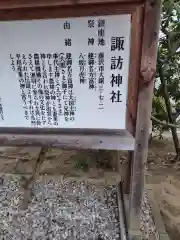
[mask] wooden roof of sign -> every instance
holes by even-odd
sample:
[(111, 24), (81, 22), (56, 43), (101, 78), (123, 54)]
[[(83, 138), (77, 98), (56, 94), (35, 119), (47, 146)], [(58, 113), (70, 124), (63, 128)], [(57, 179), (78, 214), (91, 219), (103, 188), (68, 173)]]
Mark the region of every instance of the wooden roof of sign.
[(145, 2), (142, 0), (50, 0), (52, 1), (46, 0), (8, 0), (10, 1), (5, 0), (1, 0), (0, 5), (0, 9), (9, 9), (18, 8), (37, 7), (41, 7), (60, 6), (70, 5), (81, 4), (90, 4), (109, 3), (120, 3), (129, 4), (127, 3), (135, 4)]

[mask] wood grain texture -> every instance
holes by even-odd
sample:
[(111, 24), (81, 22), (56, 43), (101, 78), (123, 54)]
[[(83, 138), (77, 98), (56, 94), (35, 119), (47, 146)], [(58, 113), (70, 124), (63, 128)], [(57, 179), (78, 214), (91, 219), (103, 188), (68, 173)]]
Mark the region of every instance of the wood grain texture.
[[(161, 2), (160, 0), (146, 0), (144, 18), (143, 42), (142, 45), (141, 66), (140, 71), (141, 76), (140, 79), (140, 85), (138, 97), (138, 101), (137, 120), (136, 127), (135, 148), (132, 166), (131, 187), (130, 210), (129, 226), (131, 231), (133, 230), (135, 222), (140, 221), (140, 209), (142, 196), (143, 194), (145, 178), (145, 168), (147, 159), (148, 149), (148, 142), (150, 119), (152, 107), (152, 102), (154, 83), (154, 74), (153, 74), (156, 70), (157, 51), (157, 47), (159, 31), (160, 24)], [(144, 74), (144, 70), (146, 70), (146, 74)]]
[[(127, 110), (126, 114), (127, 118), (126, 122), (127, 124), (127, 130), (133, 135), (131, 136), (135, 136), (136, 124), (137, 107), (138, 89), (140, 73), (139, 69), (140, 69), (141, 54), (142, 48), (141, 50), (142, 38), (142, 33), (143, 9), (143, 5), (138, 5), (135, 10), (132, 14), (132, 19), (131, 44), (130, 61), (129, 74), (128, 91), (128, 95)], [(123, 178), (123, 189), (126, 194), (129, 194), (130, 190), (130, 185), (131, 167), (133, 156), (133, 152), (129, 152), (128, 157), (128, 162), (125, 168)]]
[(117, 3), (126, 3), (124, 4), (131, 3), (135, 3), (144, 2), (141, 0), (1, 0), (0, 5), (0, 9), (8, 9), (23, 8), (42, 7), (61, 6), (75, 5), (88, 4), (92, 4)]
[(134, 150), (134, 139), (127, 133), (125, 132), (120, 135), (111, 135), (97, 134), (99, 135), (91, 134), (85, 134), (87, 135), (79, 134), (74, 135), (68, 134), (41, 134), (0, 134), (0, 146), (15, 146), (24, 147), (28, 146), (28, 147), (32, 146), (43, 147), (54, 147), (64, 149), (97, 149), (120, 150)]
[(75, 17), (106, 15), (126, 14), (130, 13), (129, 14), (133, 13), (136, 8), (136, 4), (123, 4), (116, 3), (112, 4), (108, 4), (90, 5), (87, 8), (87, 5), (61, 6), (42, 7), (36, 8), (38, 7), (28, 8), (6, 9), (0, 9), (0, 20), (3, 21), (23, 20), (42, 19), (64, 18)]
[(131, 41), (130, 59), (129, 72), (128, 92), (127, 113), (126, 111), (127, 120), (127, 128), (130, 133), (134, 136), (135, 136), (136, 121), (137, 107), (137, 101), (138, 95), (137, 97), (138, 91), (138, 84), (140, 75), (139, 71), (140, 67), (141, 54), (142, 27), (143, 9), (143, 5), (138, 5), (134, 10), (132, 14), (132, 20)]

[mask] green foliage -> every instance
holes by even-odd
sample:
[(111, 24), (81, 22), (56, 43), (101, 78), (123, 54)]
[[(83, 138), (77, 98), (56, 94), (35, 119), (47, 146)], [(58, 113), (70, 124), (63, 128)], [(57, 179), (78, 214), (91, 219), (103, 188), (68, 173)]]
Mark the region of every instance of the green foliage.
[[(157, 76), (154, 95), (153, 104), (153, 115), (157, 118), (162, 121), (168, 121), (167, 113), (165, 103), (163, 97), (163, 90), (161, 80), (163, 78), (167, 85), (167, 90), (168, 94), (173, 106), (173, 112), (174, 120), (178, 118), (178, 111), (180, 115), (180, 5), (179, 0), (164, 0), (163, 5), (162, 15), (162, 19), (159, 43), (158, 53), (157, 70)], [(159, 128), (162, 132), (168, 128), (159, 126), (157, 123), (153, 122), (153, 128), (157, 130)]]
[(77, 170), (88, 171), (89, 165), (88, 166), (88, 161), (86, 155), (82, 154), (77, 154), (76, 158), (75, 156), (74, 159), (74, 163), (75, 161), (74, 168)]
[[(153, 110), (152, 114), (153, 116), (161, 121), (166, 121), (164, 120), (168, 121), (168, 119), (167, 115), (165, 102), (163, 97), (161, 96), (154, 96), (153, 99)], [(168, 127), (161, 125), (154, 121), (152, 121), (153, 127), (153, 131), (157, 133), (157, 135), (161, 138), (163, 131), (168, 130), (169, 130), (169, 127)]]

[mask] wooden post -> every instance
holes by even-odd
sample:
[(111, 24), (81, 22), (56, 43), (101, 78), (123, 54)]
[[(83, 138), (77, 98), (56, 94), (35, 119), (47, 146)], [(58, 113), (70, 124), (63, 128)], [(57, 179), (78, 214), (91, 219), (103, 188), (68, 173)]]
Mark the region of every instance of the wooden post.
[[(136, 126), (137, 110), (138, 91), (138, 87), (140, 72), (139, 73), (141, 57), (142, 37), (142, 30), (143, 15), (143, 11), (144, 9), (142, 5), (137, 5), (136, 10), (133, 11), (132, 18), (132, 22), (133, 26), (132, 28), (132, 32), (133, 40), (132, 38), (133, 45), (131, 48), (131, 56), (133, 56), (130, 60), (130, 66), (129, 81), (128, 100), (128, 116), (130, 117), (131, 121), (131, 134), (135, 137)], [(129, 194), (130, 192), (130, 183), (131, 169), (133, 158), (133, 151), (129, 151), (128, 154), (127, 164), (124, 170), (123, 181), (123, 189), (124, 193)]]
[(129, 221), (130, 239), (134, 239), (135, 231), (139, 230), (140, 224), (140, 210), (144, 187), (145, 181), (145, 168), (147, 160), (148, 148), (148, 142), (150, 119), (152, 107), (152, 100), (153, 94), (154, 82), (156, 71), (157, 49), (160, 22), (161, 10), (161, 0), (146, 0), (144, 8), (144, 26), (142, 44), (141, 64), (140, 69), (140, 76), (138, 98), (137, 120), (136, 124), (135, 148), (132, 165), (131, 182), (131, 193), (130, 200), (129, 217)]
[(128, 195), (130, 194), (130, 188), (131, 176), (131, 172), (133, 157), (133, 151), (128, 151), (127, 162), (127, 163), (124, 167), (124, 173), (122, 181), (123, 181), (123, 192)]

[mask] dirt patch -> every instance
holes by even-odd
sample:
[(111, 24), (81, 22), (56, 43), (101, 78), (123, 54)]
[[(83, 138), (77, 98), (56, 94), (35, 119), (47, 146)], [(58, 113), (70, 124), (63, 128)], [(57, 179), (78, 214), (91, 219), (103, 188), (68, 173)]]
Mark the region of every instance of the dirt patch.
[[(147, 182), (153, 186), (154, 192), (162, 214), (165, 226), (171, 240), (180, 240), (180, 170), (180, 164), (172, 164), (171, 161), (175, 156), (173, 144), (170, 140), (155, 141), (150, 144), (147, 168)], [(116, 182), (120, 180), (123, 173), (123, 169), (127, 162), (126, 154), (124, 152), (106, 151), (67, 151), (56, 149), (49, 149), (47, 156), (41, 167), (40, 175), (52, 175), (57, 176), (62, 175), (67, 177), (98, 180), (99, 179), (106, 179), (107, 182)], [(40, 149), (38, 148), (8, 148), (4, 150), (1, 148), (0, 157), (0, 172), (22, 175), (31, 174), (35, 165)]]
[(172, 176), (168, 176), (165, 180), (163, 180), (160, 184), (154, 185), (155, 198), (158, 203), (167, 232), (171, 240), (179, 240), (180, 238), (180, 200), (179, 202), (180, 196), (180, 179), (177, 177)]
[[(117, 152), (113, 151), (74, 151), (55, 149), (49, 149), (45, 159), (41, 167), (40, 171), (40, 175), (62, 175), (67, 177), (90, 178), (97, 179), (102, 178), (106, 178), (108, 182), (109, 180), (116, 181), (121, 179), (121, 176), (118, 163), (118, 156)], [(25, 175), (32, 174), (34, 168), (36, 163), (36, 160), (40, 151), (40, 148), (10, 148), (3, 151), (1, 149), (0, 156), (0, 172), (7, 173)], [(124, 162), (125, 157), (121, 155), (121, 163)]]
[(164, 140), (162, 141), (155, 141), (150, 145), (148, 161), (148, 166), (147, 179), (148, 183), (152, 184), (154, 191), (155, 198), (158, 203), (162, 216), (166, 230), (171, 240), (180, 240), (180, 170), (179, 172), (180, 167), (179, 163), (173, 164), (170, 162), (175, 158), (174, 147), (172, 141), (168, 140)]

